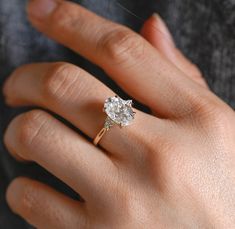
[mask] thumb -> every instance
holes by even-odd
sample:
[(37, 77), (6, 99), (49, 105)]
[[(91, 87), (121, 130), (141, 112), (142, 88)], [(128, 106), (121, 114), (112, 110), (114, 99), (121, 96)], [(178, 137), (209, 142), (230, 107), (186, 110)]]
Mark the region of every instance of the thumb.
[(205, 87), (208, 87), (200, 71), (196, 65), (195, 65), (184, 56), (180, 50), (176, 48), (173, 38), (164, 22), (158, 14), (153, 14), (144, 24), (144, 25), (141, 31), (141, 35), (147, 40), (164, 56), (168, 59), (174, 64), (190, 78), (194, 81)]

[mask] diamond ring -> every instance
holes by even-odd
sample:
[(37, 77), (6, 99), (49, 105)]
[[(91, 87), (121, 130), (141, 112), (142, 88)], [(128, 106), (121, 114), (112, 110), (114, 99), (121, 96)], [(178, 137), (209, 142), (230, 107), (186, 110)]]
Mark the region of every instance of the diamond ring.
[(117, 96), (115, 96), (109, 98), (105, 100), (103, 111), (106, 113), (107, 117), (105, 121), (104, 125), (100, 132), (97, 135), (93, 141), (94, 145), (98, 145), (98, 144), (104, 135), (112, 126), (117, 125), (122, 128), (122, 127), (130, 125), (134, 119), (136, 112), (133, 111), (132, 104), (133, 104), (132, 100), (124, 100)]

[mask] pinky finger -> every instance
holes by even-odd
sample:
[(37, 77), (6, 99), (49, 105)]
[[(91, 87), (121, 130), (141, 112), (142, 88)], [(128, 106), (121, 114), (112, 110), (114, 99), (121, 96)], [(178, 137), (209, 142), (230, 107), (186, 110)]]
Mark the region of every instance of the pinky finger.
[(34, 226), (38, 228), (51, 229), (80, 228), (86, 228), (86, 216), (84, 210), (83, 203), (73, 200), (54, 190), (48, 186), (39, 182), (26, 178), (17, 178), (9, 185), (7, 192), (7, 201), (10, 207), (14, 212), (22, 217), (29, 223)]

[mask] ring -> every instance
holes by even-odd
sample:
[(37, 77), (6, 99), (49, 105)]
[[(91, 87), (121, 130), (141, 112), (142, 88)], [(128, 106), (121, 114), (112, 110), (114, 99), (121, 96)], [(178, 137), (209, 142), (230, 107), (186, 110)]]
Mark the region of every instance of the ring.
[(104, 112), (105, 112), (107, 116), (103, 127), (101, 130), (94, 139), (93, 143), (95, 144), (93, 145), (98, 145), (98, 144), (106, 132), (109, 131), (112, 126), (117, 125), (121, 128), (125, 126), (127, 126), (131, 124), (134, 119), (136, 112), (133, 111), (133, 101), (131, 100), (124, 100), (119, 97), (119, 96), (115, 96), (109, 98), (105, 100), (103, 111)]

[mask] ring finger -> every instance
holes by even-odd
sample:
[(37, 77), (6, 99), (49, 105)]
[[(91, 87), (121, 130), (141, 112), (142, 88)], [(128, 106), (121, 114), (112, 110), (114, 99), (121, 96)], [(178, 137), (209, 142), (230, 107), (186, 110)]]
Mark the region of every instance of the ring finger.
[[(94, 138), (104, 124), (105, 117), (102, 111), (104, 100), (115, 94), (110, 89), (83, 70), (70, 64), (63, 63), (43, 64), (34, 64), (23, 66), (14, 72), (4, 87), (4, 91), (8, 104), (15, 106), (18, 105), (34, 105), (44, 107), (60, 115), (77, 127), (91, 138)], [(120, 131), (118, 127), (113, 127), (111, 131), (104, 136), (100, 143), (109, 153), (119, 154), (127, 151), (132, 147), (129, 151), (133, 153), (133, 145), (136, 149), (135, 152), (142, 147), (140, 142), (147, 141), (151, 135), (151, 130), (154, 130), (155, 117), (143, 113), (138, 111), (134, 124), (125, 129), (125, 131)], [(159, 119), (158, 128), (160, 134), (160, 126), (162, 122)], [(138, 142), (137, 139), (143, 139)]]

